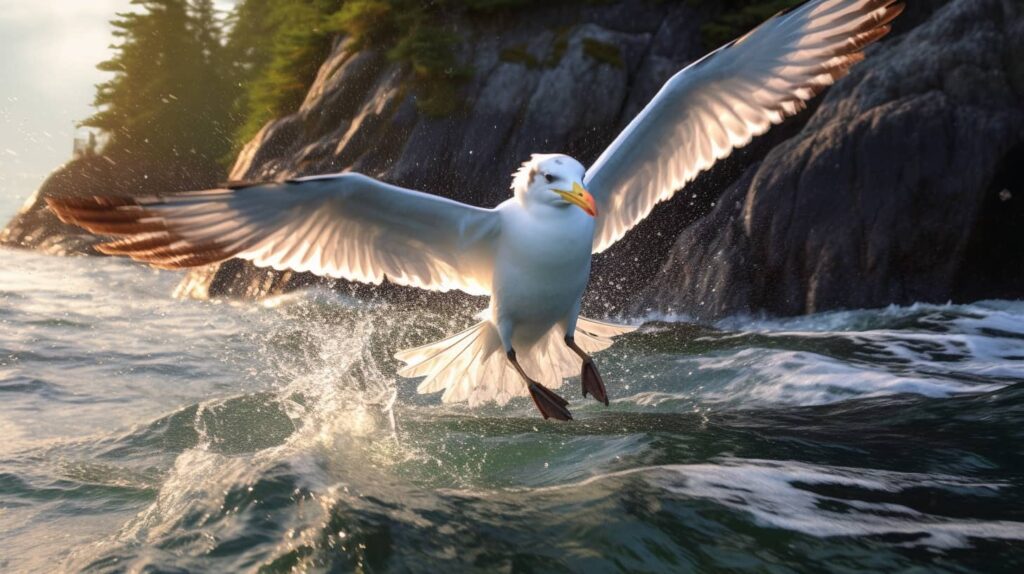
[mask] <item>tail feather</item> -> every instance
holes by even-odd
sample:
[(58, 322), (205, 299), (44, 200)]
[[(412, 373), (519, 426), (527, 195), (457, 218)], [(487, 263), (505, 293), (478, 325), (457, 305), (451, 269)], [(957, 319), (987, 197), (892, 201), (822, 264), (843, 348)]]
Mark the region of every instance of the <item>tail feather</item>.
[(406, 350), (395, 354), (396, 360), (403, 361), (407, 365), (398, 372), (400, 376), (409, 378), (428, 375), (437, 370), (438, 363), (444, 362), (446, 358), (450, 360), (453, 354), (457, 356), (461, 352), (479, 336), (483, 323), (480, 323), (448, 338), (415, 348)]
[[(427, 377), (416, 387), (420, 395), (443, 391), (442, 401), (446, 403), (468, 401), (471, 406), (493, 401), (503, 405), (515, 396), (528, 396), (528, 390), (518, 374), (507, 359), (496, 326), (489, 320), (484, 320), (461, 332), (446, 339), (397, 353), (394, 357), (407, 365), (397, 372), (402, 378)], [(557, 327), (552, 329), (530, 349), (517, 349), (521, 365), (533, 377), (553, 389), (560, 388), (564, 379), (579, 374), (580, 360), (564, 343), (562, 334)], [(587, 353), (596, 353), (612, 345), (612, 337), (633, 331), (635, 327), (611, 324), (579, 317), (574, 336), (578, 345)]]
[[(625, 334), (636, 330), (637, 326), (614, 324), (591, 319), (580, 316), (578, 318), (575, 336), (579, 345), (588, 353), (603, 350), (611, 346), (613, 337)], [(600, 345), (600, 348), (596, 348), (592, 351), (578, 342), (581, 340), (581, 334), (590, 337), (593, 341), (593, 345)]]

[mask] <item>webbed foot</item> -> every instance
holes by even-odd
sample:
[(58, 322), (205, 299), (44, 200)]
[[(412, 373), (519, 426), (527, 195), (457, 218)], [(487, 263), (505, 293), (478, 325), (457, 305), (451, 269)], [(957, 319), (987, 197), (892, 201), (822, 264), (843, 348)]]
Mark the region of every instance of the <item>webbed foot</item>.
[(570, 412), (566, 407), (569, 402), (543, 385), (537, 382), (530, 382), (528, 388), (531, 396), (537, 408), (545, 419), (552, 418), (563, 421), (573, 420)]

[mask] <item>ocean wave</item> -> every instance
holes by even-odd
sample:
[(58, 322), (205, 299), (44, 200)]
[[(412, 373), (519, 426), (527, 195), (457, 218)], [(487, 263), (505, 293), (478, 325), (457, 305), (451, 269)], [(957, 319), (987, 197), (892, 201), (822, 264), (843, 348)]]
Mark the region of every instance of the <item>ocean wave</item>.
[[(592, 482), (638, 474), (668, 496), (711, 500), (726, 507), (749, 514), (759, 526), (785, 529), (816, 537), (879, 537), (898, 545), (946, 548), (969, 546), (972, 539), (1024, 540), (1024, 522), (1009, 520), (988, 520), (966, 519), (927, 512), (919, 497), (907, 496), (915, 490), (926, 489), (934, 496), (993, 498), (1011, 484), (1000, 481), (981, 481), (969, 478), (936, 474), (906, 473), (872, 469), (824, 466), (793, 461), (722, 458), (707, 464), (674, 465), (640, 468), (587, 479)], [(585, 483), (556, 488), (581, 488)]]

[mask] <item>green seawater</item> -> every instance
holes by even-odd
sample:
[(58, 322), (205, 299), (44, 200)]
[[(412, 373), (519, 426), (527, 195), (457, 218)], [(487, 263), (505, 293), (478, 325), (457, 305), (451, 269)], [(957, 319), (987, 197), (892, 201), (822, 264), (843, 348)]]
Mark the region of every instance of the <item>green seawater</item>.
[(1024, 302), (995, 301), (838, 312), (790, 319), (736, 318), (700, 325), (679, 317), (633, 317), (640, 328), (597, 357), (613, 403), (608, 408), (581, 397), (575, 378), (561, 388), (578, 420), (568, 424), (542, 421), (526, 398), (475, 410), (415, 394), (415, 382), (396, 378), (393, 352), (453, 333), (471, 322), (474, 309), (436, 311), (360, 301), (325, 292), (298, 293), (259, 304), (176, 300), (168, 296), (179, 277), (108, 258), (59, 258), (3, 249), (0, 273), (0, 572), (290, 572), (1024, 572)]

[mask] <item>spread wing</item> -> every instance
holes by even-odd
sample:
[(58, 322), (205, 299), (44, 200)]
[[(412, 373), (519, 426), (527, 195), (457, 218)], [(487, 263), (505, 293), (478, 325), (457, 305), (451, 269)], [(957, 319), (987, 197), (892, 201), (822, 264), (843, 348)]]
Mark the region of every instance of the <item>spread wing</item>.
[(96, 233), (119, 237), (96, 248), (104, 253), (128, 256), (162, 268), (194, 267), (236, 257), (252, 261), (256, 265), (280, 270), (309, 271), (318, 275), (378, 284), (386, 277), (394, 283), (441, 291), (457, 289), (476, 295), (490, 294), (494, 241), (498, 228), (497, 212), (390, 185), (360, 174), (351, 173), (298, 179), (291, 181), (142, 198), (97, 198), (49, 201), (51, 209), (63, 220)]
[(676, 74), (589, 168), (584, 183), (597, 201), (599, 217), (595, 228), (594, 253), (605, 250), (645, 217), (657, 203), (669, 198), (702, 171), (804, 107), (806, 101), (847, 73), (849, 67), (863, 59), (863, 48), (889, 32), (889, 23), (902, 12), (903, 4), (895, 0), (812, 0), (770, 19), (746, 35), (712, 53)]

